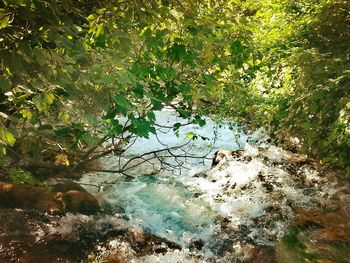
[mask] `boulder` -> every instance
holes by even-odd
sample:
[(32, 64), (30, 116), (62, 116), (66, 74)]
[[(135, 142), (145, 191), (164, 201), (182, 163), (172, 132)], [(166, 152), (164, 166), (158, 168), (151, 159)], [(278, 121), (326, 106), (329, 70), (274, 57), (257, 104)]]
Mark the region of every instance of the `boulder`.
[(54, 213), (62, 211), (64, 207), (63, 201), (59, 198), (57, 198), (56, 194), (45, 190), (41, 188), (23, 185), (19, 185), (7, 183), (0, 182), (0, 206), (8, 208), (32, 208), (36, 209), (40, 211), (44, 211)]
[(15, 263), (19, 262), (24, 263), (49, 263), (58, 262), (62, 263), (75, 262), (92, 262), (88, 259), (88, 255), (94, 251), (98, 245), (108, 243), (109, 239), (124, 234), (122, 225), (118, 220), (105, 215), (96, 215), (90, 216), (78, 214), (69, 214), (61, 216), (48, 214), (48, 213), (32, 209), (0, 208), (0, 263)]
[[(58, 213), (67, 212), (87, 214), (96, 214), (100, 209), (99, 202), (95, 197), (84, 189), (74, 190), (70, 190), (62, 192), (49, 192), (42, 188), (24, 185), (19, 185), (0, 182), (0, 207), (13, 208), (33, 208), (42, 211), (53, 213)], [(67, 186), (60, 185), (61, 189), (64, 190), (71, 189)], [(77, 189), (76, 185), (74, 189)]]
[(100, 208), (98, 200), (91, 194), (85, 191), (71, 190), (68, 191), (63, 193), (59, 191), (56, 195), (56, 198), (62, 200), (64, 204), (64, 210), (68, 212), (87, 214), (94, 214), (100, 211)]
[(83, 192), (87, 192), (81, 185), (71, 180), (63, 178), (54, 178), (48, 180), (48, 185), (51, 189), (52, 192), (67, 192), (71, 190), (75, 190)]
[(142, 256), (152, 254), (152, 252), (159, 253), (164, 253), (170, 249), (181, 249), (181, 246), (173, 242), (166, 239), (140, 229), (132, 229), (127, 232), (126, 240), (131, 246), (138, 256)]
[(212, 160), (212, 164), (211, 166), (212, 168), (216, 166), (221, 162), (229, 157), (238, 158), (242, 156), (244, 152), (243, 150), (219, 150), (215, 152)]

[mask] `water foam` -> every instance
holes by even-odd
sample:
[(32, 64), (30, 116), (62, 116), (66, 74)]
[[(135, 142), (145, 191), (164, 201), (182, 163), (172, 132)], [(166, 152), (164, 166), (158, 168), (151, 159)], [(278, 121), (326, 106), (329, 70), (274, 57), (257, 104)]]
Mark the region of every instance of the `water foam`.
[[(120, 175), (104, 173), (87, 174), (80, 182), (87, 183), (110, 183), (98, 194), (114, 208), (116, 213), (126, 218), (131, 225), (140, 227), (144, 230), (180, 244), (183, 250), (169, 252), (163, 255), (153, 255), (142, 258), (143, 262), (206, 262), (203, 260), (231, 260), (238, 255), (235, 250), (241, 242), (253, 242), (260, 245), (272, 245), (281, 237), (286, 226), (293, 216), (291, 205), (307, 205), (311, 197), (304, 194), (304, 185), (299, 184), (301, 174), (305, 177), (309, 187), (319, 187), (320, 177), (314, 169), (299, 164), (299, 173), (290, 172), (288, 165), (293, 155), (283, 149), (266, 144), (267, 137), (259, 129), (256, 138), (242, 133), (234, 134), (227, 123), (218, 124), (206, 117), (207, 126), (200, 128), (194, 125), (187, 125), (180, 129), (179, 137), (162, 129), (158, 136), (151, 135), (149, 140), (139, 138), (125, 153), (123, 162), (134, 155), (164, 148), (164, 144), (173, 147), (183, 144), (187, 133), (194, 132), (208, 138), (208, 140), (199, 139), (189, 144), (188, 152), (199, 155), (208, 151), (211, 158), (217, 149), (233, 149), (245, 148), (241, 157), (228, 156), (213, 169), (209, 169), (211, 161), (194, 160), (189, 162), (190, 169), (175, 173), (163, 171), (154, 176), (149, 176), (152, 167), (141, 165), (132, 171), (136, 179), (126, 180)], [(177, 122), (185, 122), (170, 111), (156, 113), (157, 122), (164, 126), (170, 126)], [(116, 157), (105, 158), (106, 167), (115, 168), (119, 165)], [(251, 145), (246, 141), (257, 141), (260, 137), (264, 141), (263, 148)], [(189, 250), (195, 250), (203, 257), (200, 261), (189, 254)], [(192, 248), (195, 241), (204, 243), (201, 249)], [(322, 190), (317, 190), (314, 195), (323, 196)], [(222, 252), (224, 250), (230, 251), (230, 256)]]

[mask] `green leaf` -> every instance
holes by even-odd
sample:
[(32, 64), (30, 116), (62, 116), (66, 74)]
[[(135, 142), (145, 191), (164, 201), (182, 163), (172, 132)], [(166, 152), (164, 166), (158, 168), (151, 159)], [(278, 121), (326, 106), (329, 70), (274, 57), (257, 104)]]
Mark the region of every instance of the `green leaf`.
[(55, 136), (58, 137), (62, 137), (66, 136), (71, 133), (73, 132), (71, 128), (72, 127), (63, 127), (65, 128), (61, 128), (55, 131)]
[(116, 108), (112, 108), (114, 109), (109, 110), (106, 115), (101, 118), (105, 120), (114, 119), (118, 111)]
[(21, 109), (23, 110), (20, 110), (21, 115), (22, 113), (23, 118), (24, 118), (30, 121), (32, 119), (33, 115), (31, 112), (25, 109)]
[(206, 123), (206, 122), (204, 119), (200, 119), (202, 118), (198, 115), (196, 115), (194, 121), (193, 119), (192, 123), (197, 124), (201, 127), (203, 127)]
[(43, 112), (44, 114), (48, 116), (50, 115), (49, 110), (49, 106), (45, 98), (41, 96), (37, 95), (31, 100), (35, 103), (34, 104), (39, 111), (39, 112)]
[(237, 55), (235, 56), (239, 55), (244, 52), (244, 51), (246, 47), (242, 45), (242, 43), (238, 40), (237, 39), (235, 40), (230, 44), (231, 50), (232, 55)]
[(156, 70), (159, 76), (163, 78), (161, 79), (169, 80), (176, 77), (176, 73), (173, 68), (166, 68), (160, 65), (157, 65)]
[(151, 98), (152, 106), (153, 104), (152, 110), (161, 110), (163, 107), (162, 102), (160, 100), (153, 98)]
[(181, 123), (176, 123), (172, 126), (175, 127), (173, 129), (174, 131), (178, 131), (181, 126)]
[(135, 97), (140, 99), (143, 98), (144, 94), (144, 89), (142, 85), (141, 84), (137, 84), (134, 89), (133, 92), (134, 90)]
[(58, 115), (58, 119), (64, 122), (68, 122), (71, 118), (71, 116), (66, 112), (60, 112)]
[(5, 156), (7, 154), (7, 150), (6, 147), (1, 147), (2, 156), (3, 154)]
[(44, 96), (46, 101), (48, 105), (51, 105), (53, 103), (54, 99), (54, 94), (50, 93), (45, 93)]
[(180, 61), (181, 60), (186, 59), (187, 55), (186, 47), (184, 45), (175, 43), (173, 46), (168, 49), (168, 56), (176, 61)]
[(213, 77), (209, 75), (205, 75), (204, 77), (203, 75), (203, 79), (204, 81), (206, 86), (209, 88), (215, 87), (216, 84), (214, 79)]
[(5, 78), (1, 76), (0, 77), (0, 91), (5, 93), (5, 92), (9, 91), (12, 85), (12, 84), (10, 80)]
[(203, 119), (199, 119), (197, 122), (200, 127), (203, 127), (206, 123), (207, 122)]
[(149, 120), (153, 123), (155, 122), (156, 118), (154, 112), (149, 112), (147, 115)]
[(36, 46), (33, 50), (35, 60), (40, 66), (44, 66), (46, 63), (46, 56), (44, 52), (41, 48), (37, 47)]
[(133, 65), (130, 70), (138, 79), (142, 79), (149, 75), (151, 71), (151, 68), (149, 66)]
[(206, 121), (203, 119), (202, 119), (198, 121), (199, 126), (202, 127), (205, 125), (206, 125)]
[(192, 132), (186, 133), (186, 136), (184, 136), (188, 139), (192, 139), (196, 137), (196, 134)]
[(179, 116), (183, 118), (188, 118), (190, 115), (188, 111), (187, 111), (183, 108), (177, 108), (177, 112), (181, 115)]
[(126, 97), (121, 95), (117, 95), (113, 98), (116, 105), (117, 110), (123, 114), (125, 116), (126, 116), (129, 110), (132, 106), (132, 105)]
[(9, 15), (6, 15), (0, 18), (0, 29), (7, 27), (9, 23), (10, 17)]
[(110, 122), (112, 126), (111, 131), (112, 134), (116, 136), (121, 134), (123, 130), (123, 126), (120, 124), (118, 120), (112, 119), (111, 118)]
[(152, 126), (151, 122), (145, 119), (131, 117), (130, 119), (132, 124), (130, 130), (132, 132), (136, 134), (141, 137), (147, 138), (148, 140), (149, 136), (149, 132), (150, 133), (156, 134), (156, 131), (154, 127)]
[(2, 127), (0, 127), (0, 143), (7, 144), (5, 145), (13, 146), (15, 144), (16, 140), (13, 134), (9, 132), (6, 128)]

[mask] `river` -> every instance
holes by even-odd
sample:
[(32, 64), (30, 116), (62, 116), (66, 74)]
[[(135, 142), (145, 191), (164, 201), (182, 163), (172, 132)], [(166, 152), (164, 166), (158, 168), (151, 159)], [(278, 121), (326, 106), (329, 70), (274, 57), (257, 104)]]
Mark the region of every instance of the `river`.
[[(129, 160), (148, 152), (157, 152), (157, 156), (153, 155), (144, 155), (144, 159), (135, 159), (129, 166), (140, 163), (126, 173), (134, 178), (123, 175), (103, 172), (86, 174), (80, 181), (88, 190), (96, 195), (103, 202), (106, 212), (124, 220), (129, 227), (150, 233), (178, 244), (181, 249), (167, 251), (167, 253), (150, 255), (133, 260), (137, 262), (234, 262), (238, 259), (243, 260), (248, 258), (256, 248), (263, 249), (265, 254), (281, 240), (290, 223), (295, 217), (294, 207), (312, 208), (318, 207), (329, 200), (336, 192), (337, 183), (335, 179), (327, 178), (317, 172), (317, 164), (308, 161), (306, 156), (293, 154), (282, 149), (268, 144), (268, 137), (261, 128), (251, 135), (247, 136), (237, 124), (226, 122), (217, 123), (206, 117), (206, 125), (202, 127), (193, 124), (185, 125), (179, 129), (178, 135), (170, 128), (176, 123), (186, 124), (187, 120), (177, 117), (173, 111), (169, 110), (155, 113), (158, 127), (157, 136), (151, 134), (149, 139), (139, 138), (128, 147), (122, 157), (110, 156), (102, 160), (104, 169), (117, 170)], [(229, 151), (221, 163), (211, 169), (213, 155), (218, 149), (239, 150), (236, 155)], [(172, 151), (160, 151), (169, 147)], [(167, 157), (178, 154), (179, 158)], [(100, 255), (107, 253), (105, 248)], [(102, 186), (97, 188), (89, 184)]]

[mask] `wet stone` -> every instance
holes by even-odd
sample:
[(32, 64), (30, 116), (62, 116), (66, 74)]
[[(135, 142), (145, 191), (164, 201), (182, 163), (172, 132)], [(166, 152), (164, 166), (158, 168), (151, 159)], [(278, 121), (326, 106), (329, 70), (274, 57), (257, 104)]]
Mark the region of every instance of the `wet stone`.
[(341, 194), (340, 196), (339, 194), (340, 209), (342, 213), (343, 213), (345, 217), (350, 218), (350, 195), (348, 194)]
[(195, 249), (200, 250), (202, 249), (204, 245), (204, 241), (199, 239), (195, 239), (197, 240), (191, 240), (189, 246), (190, 249)]

